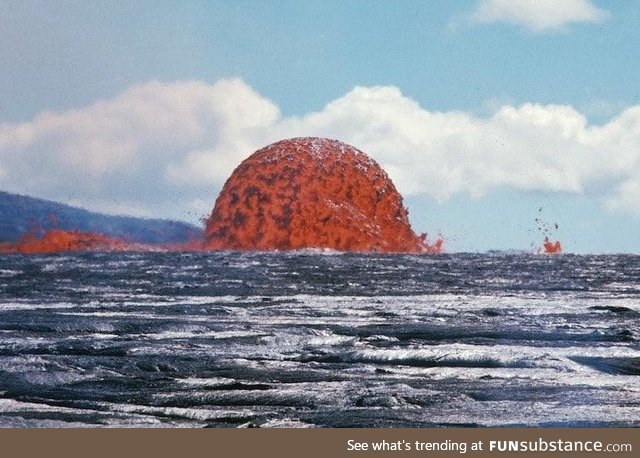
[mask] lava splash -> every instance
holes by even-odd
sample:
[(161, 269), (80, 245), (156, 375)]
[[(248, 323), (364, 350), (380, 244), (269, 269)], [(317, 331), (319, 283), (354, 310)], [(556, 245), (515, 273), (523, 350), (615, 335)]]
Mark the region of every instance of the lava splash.
[(238, 166), (225, 184), (206, 223), (205, 248), (213, 250), (291, 250), (314, 248), (361, 252), (438, 253), (442, 248), (442, 239), (430, 244), (425, 235), (419, 236), (411, 229), (402, 198), (383, 169), (367, 155), (353, 147), (336, 140), (310, 137), (282, 140), (257, 151)]
[(551, 239), (552, 235), (558, 230), (559, 226), (557, 222), (548, 222), (542, 215), (543, 207), (538, 208), (538, 216), (535, 220), (537, 226), (537, 230), (544, 236), (544, 240), (542, 246), (538, 251), (538, 253), (551, 254), (557, 254), (562, 253), (562, 247), (559, 239), (552, 243)]
[(547, 254), (554, 254), (561, 253), (562, 249), (561, 244), (559, 240), (552, 242), (547, 238), (545, 238), (545, 240), (543, 244), (544, 253)]

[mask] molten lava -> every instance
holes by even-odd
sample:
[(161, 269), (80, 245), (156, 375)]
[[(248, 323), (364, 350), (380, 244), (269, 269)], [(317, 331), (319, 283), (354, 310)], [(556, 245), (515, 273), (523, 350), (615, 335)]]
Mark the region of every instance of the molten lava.
[(90, 232), (83, 232), (76, 230), (69, 231), (58, 229), (51, 229), (44, 232), (43, 237), (37, 237), (35, 229), (22, 236), (18, 242), (0, 244), (0, 253), (22, 253), (26, 254), (47, 253), (52, 253), (74, 251), (124, 251), (132, 248), (131, 246), (123, 241), (111, 238), (104, 235)]
[[(538, 216), (535, 220), (538, 231), (544, 235), (544, 242), (541, 251), (545, 254), (558, 254), (562, 252), (562, 249), (560, 241), (551, 242), (550, 237), (558, 230), (559, 226), (557, 222), (551, 223), (545, 220), (542, 216), (543, 207), (540, 207), (538, 211)], [(540, 252), (539, 248), (538, 252)]]
[(6, 242), (0, 242), (0, 254), (18, 253), (25, 254), (46, 254), (66, 252), (96, 251), (200, 251), (204, 249), (202, 240), (194, 239), (179, 243), (161, 244), (147, 244), (128, 241), (124, 239), (113, 238), (103, 234), (92, 232), (84, 232), (77, 230), (47, 229), (41, 237), (37, 236), (38, 229), (34, 228), (24, 235), (16, 243)]
[(546, 254), (554, 254), (561, 253), (562, 251), (560, 241), (551, 242), (546, 236), (543, 245), (545, 255)]
[(239, 165), (227, 181), (206, 224), (205, 239), (188, 240), (182, 243), (150, 245), (130, 242), (98, 233), (59, 229), (56, 215), (50, 215), (51, 228), (45, 230), (35, 227), (14, 243), (0, 241), (0, 253), (49, 253), (83, 251), (190, 251), (211, 250), (291, 250), (307, 248), (331, 249), (340, 251), (377, 252), (441, 253), (444, 241), (440, 237), (430, 244), (425, 233), (419, 236), (412, 231), (400, 195), (382, 168), (364, 153), (339, 141), (319, 138), (296, 138), (278, 142), (259, 150)]
[(442, 239), (430, 245), (425, 235), (417, 236), (410, 227), (407, 210), (403, 207), (402, 198), (383, 169), (364, 153), (339, 141), (320, 138), (296, 138), (277, 142), (259, 150), (239, 165), (225, 184), (206, 223), (205, 247), (214, 250), (292, 250), (306, 248), (316, 248), (364, 252), (374, 251), (381, 252), (437, 253), (442, 250)]

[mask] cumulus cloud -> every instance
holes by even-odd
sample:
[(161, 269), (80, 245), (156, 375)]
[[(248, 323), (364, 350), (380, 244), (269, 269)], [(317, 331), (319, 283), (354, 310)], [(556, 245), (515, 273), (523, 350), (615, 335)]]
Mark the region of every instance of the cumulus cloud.
[[(280, 121), (280, 127), (287, 132), (339, 137), (372, 154), (390, 174), (404, 195), (425, 194), (443, 201), (458, 193), (481, 196), (496, 188), (574, 193), (597, 192), (607, 193), (611, 183), (640, 182), (640, 107), (629, 108), (603, 126), (590, 126), (585, 116), (570, 106), (526, 104), (518, 107), (503, 106), (488, 118), (476, 117), (463, 112), (431, 112), (425, 109), (393, 87), (358, 87), (343, 97), (328, 104), (322, 111), (297, 119)], [(627, 208), (621, 198), (629, 187), (620, 190), (620, 197), (607, 196), (622, 204), (618, 208)]]
[(616, 211), (623, 210), (623, 211), (630, 210), (634, 210), (637, 212), (640, 208), (640, 174), (634, 179), (629, 179), (616, 186), (614, 191), (607, 200), (606, 204), (609, 209)]
[(556, 30), (573, 23), (599, 23), (605, 20), (609, 13), (597, 7), (589, 0), (480, 0), (470, 15), (472, 21), (482, 23), (490, 23), (501, 22), (510, 23), (522, 26), (529, 30), (536, 32), (543, 32)]
[[(89, 207), (107, 211), (128, 210), (132, 213), (152, 213), (160, 208), (178, 217), (181, 205), (178, 201), (199, 198), (204, 185), (213, 194), (217, 183), (230, 172), (239, 159), (254, 145), (246, 142), (257, 130), (272, 125), (280, 116), (277, 106), (254, 91), (239, 79), (228, 79), (211, 85), (200, 82), (161, 83), (154, 81), (131, 87), (113, 99), (101, 101), (82, 109), (60, 113), (42, 113), (29, 122), (18, 124), (0, 124), (0, 162), (6, 173), (0, 179), (0, 188), (83, 204)], [(206, 152), (210, 160), (197, 160)]]
[(150, 83), (134, 86), (115, 97), (78, 110), (61, 113), (44, 113), (22, 124), (0, 124), (0, 189), (60, 200), (103, 211), (180, 218), (194, 221), (209, 212), (220, 188), (235, 166), (258, 148), (278, 139), (299, 136), (323, 136), (341, 139), (367, 152), (386, 169), (403, 195), (421, 195), (442, 201), (460, 193), (479, 197), (495, 189), (588, 193), (616, 211), (640, 209), (640, 106), (627, 108), (604, 125), (590, 125), (584, 115), (571, 106), (529, 104), (499, 107), (491, 116), (481, 117), (458, 111), (431, 112), (393, 87), (357, 87), (320, 110), (300, 117), (282, 117), (277, 106), (237, 78), (210, 84), (200, 82)]

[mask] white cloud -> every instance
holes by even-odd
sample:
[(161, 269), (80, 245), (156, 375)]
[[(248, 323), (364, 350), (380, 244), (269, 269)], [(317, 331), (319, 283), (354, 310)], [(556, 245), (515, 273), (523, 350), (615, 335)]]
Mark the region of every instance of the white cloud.
[(496, 188), (503, 188), (580, 193), (600, 187), (601, 183), (633, 176), (633, 170), (640, 170), (640, 108), (630, 108), (603, 126), (589, 126), (586, 117), (570, 106), (525, 104), (519, 107), (504, 106), (487, 118), (476, 117), (462, 112), (430, 112), (402, 95), (397, 88), (387, 87), (356, 88), (343, 97), (330, 103), (321, 111), (296, 120), (283, 120), (280, 125), (290, 132), (338, 137), (370, 153), (390, 174), (403, 194), (425, 194), (443, 201), (459, 192), (480, 196)]
[(576, 23), (599, 23), (605, 20), (609, 13), (597, 7), (589, 0), (480, 0), (470, 15), (472, 21), (482, 23), (504, 22), (523, 26), (529, 30), (536, 32), (542, 32), (560, 29), (569, 24)]
[[(238, 79), (228, 79), (211, 85), (200, 82), (159, 83), (155, 81), (131, 87), (113, 99), (101, 101), (82, 109), (60, 113), (42, 113), (29, 122), (18, 124), (0, 124), (0, 163), (7, 172), (0, 182), (0, 188), (57, 199), (80, 202), (89, 207), (107, 211), (116, 208), (135, 208), (150, 213), (163, 203), (194, 197), (193, 186), (188, 186), (188, 175), (179, 171), (194, 168), (193, 181), (201, 184), (206, 181), (212, 187), (231, 171), (239, 159), (246, 155), (248, 147), (245, 140), (262, 127), (272, 125), (279, 116), (278, 108)], [(202, 150), (211, 151), (211, 159), (203, 168), (192, 160)], [(164, 209), (177, 216), (181, 206)], [(110, 196), (116, 205), (105, 204), (104, 196)]]
[(638, 179), (625, 181), (616, 187), (614, 191), (607, 201), (606, 204), (609, 209), (616, 211), (633, 209), (637, 211), (640, 209), (640, 176)]
[(584, 115), (570, 106), (526, 104), (519, 106), (503, 105), (487, 118), (459, 111), (431, 112), (392, 87), (358, 87), (319, 110), (301, 117), (281, 117), (278, 107), (236, 78), (209, 85), (201, 82), (149, 83), (132, 87), (116, 97), (79, 110), (62, 113), (43, 113), (29, 122), (18, 124), (0, 124), (0, 162), (4, 175), (0, 177), (0, 189), (80, 204), (92, 209), (188, 219), (194, 221), (212, 208), (218, 190), (236, 165), (256, 149), (278, 139), (299, 136), (325, 136), (340, 139), (367, 152), (386, 169), (403, 195), (423, 195), (443, 201), (460, 192), (479, 197), (496, 188), (590, 194), (612, 209), (637, 211), (640, 207), (640, 106), (630, 107), (603, 125), (590, 125)]

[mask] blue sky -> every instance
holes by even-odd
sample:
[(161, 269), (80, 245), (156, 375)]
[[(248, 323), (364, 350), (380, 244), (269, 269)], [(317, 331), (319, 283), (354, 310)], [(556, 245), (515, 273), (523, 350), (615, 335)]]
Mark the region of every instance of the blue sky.
[(560, 239), (568, 252), (640, 252), (640, 59), (636, 58), (640, 42), (640, 2), (527, 0), (419, 1), (231, 1), (172, 2), (8, 1), (0, 5), (0, 189), (57, 200), (101, 211), (176, 218), (194, 222), (209, 212), (219, 189), (235, 166), (260, 146), (280, 138), (304, 135), (335, 136), (373, 156), (389, 173), (404, 197), (416, 232), (443, 232), (449, 250), (536, 249), (543, 239), (535, 218), (560, 225), (551, 235)]

